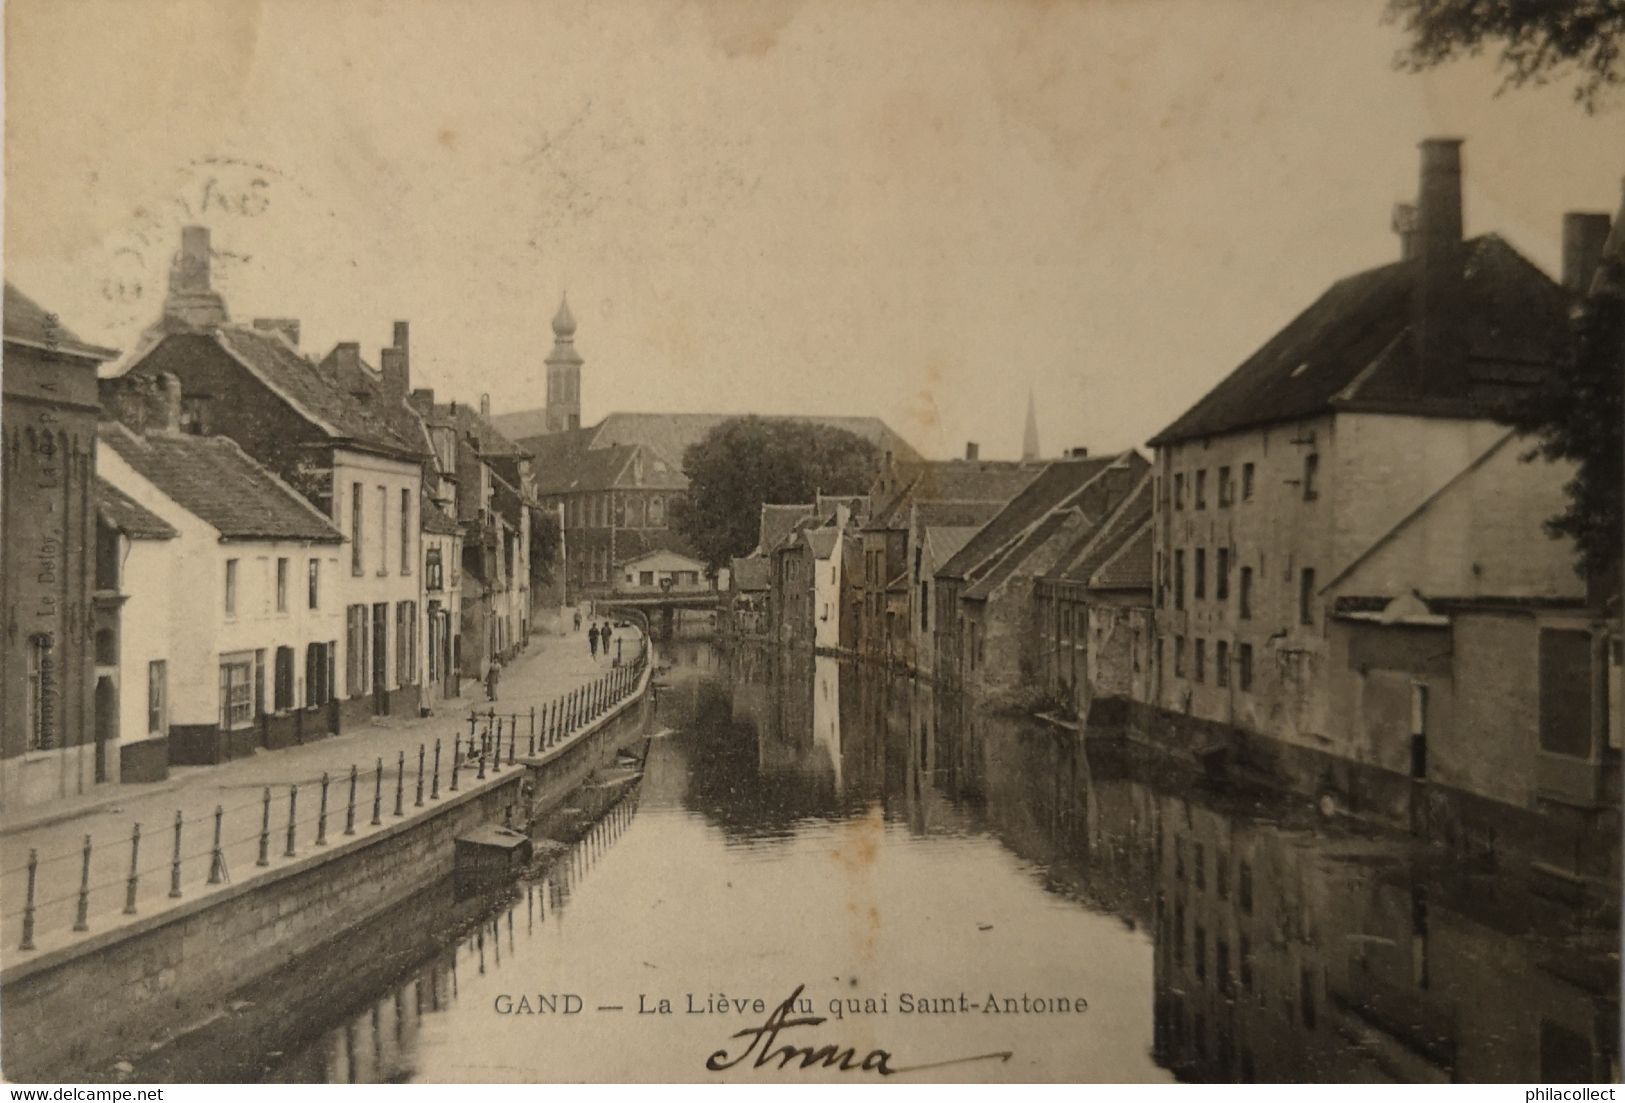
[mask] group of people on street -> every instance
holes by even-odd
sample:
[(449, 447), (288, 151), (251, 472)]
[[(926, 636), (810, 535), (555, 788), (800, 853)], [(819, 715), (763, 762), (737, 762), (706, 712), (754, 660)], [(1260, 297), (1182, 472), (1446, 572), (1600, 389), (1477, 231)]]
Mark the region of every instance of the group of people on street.
[[(601, 624), (590, 624), (587, 632), (589, 645), (592, 656), (596, 659), (601, 649), (605, 657), (610, 657), (610, 646), (615, 637), (615, 630), (610, 622), (606, 621)], [(487, 699), (494, 701), (496, 697), (502, 663), (494, 657), (487, 667), (486, 684)], [(581, 612), (578, 608), (573, 615), (574, 630), (580, 632), (583, 620)], [(620, 660), (618, 653), (614, 658), (617, 665)]]

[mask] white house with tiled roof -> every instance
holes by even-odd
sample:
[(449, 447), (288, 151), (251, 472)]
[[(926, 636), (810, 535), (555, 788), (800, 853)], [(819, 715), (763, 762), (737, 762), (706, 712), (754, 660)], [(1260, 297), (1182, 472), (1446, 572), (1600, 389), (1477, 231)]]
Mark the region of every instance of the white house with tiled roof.
[(173, 533), (159, 555), (129, 556), (116, 589), (127, 597), (124, 611), (127, 643), (120, 660), (119, 686), (128, 708), (121, 713), (130, 743), (141, 742), (149, 753), (133, 755), (130, 780), (155, 780), (166, 765), (212, 764), (256, 750), (304, 742), (336, 731), (334, 690), (343, 625), (343, 534), (330, 520), (228, 438), (184, 433), (179, 426), (180, 391), (171, 379), (166, 387), (169, 410), (139, 434), (120, 422), (105, 422), (100, 431), (97, 474), (136, 509), (109, 509), (117, 526), (133, 542), (153, 536), (158, 526), (137, 522), (150, 517)]
[(426, 448), (420, 434), (405, 430), (395, 407), (362, 388), (332, 361), (317, 365), (297, 348), (298, 322), (286, 318), (258, 319), (250, 327), (231, 323), (209, 277), (210, 242), (206, 228), (187, 227), (172, 273), (163, 316), (133, 353), (101, 387), (104, 408), (139, 431), (158, 378), (172, 375), (182, 387), (181, 428), (186, 433), (226, 436), (312, 504), (343, 534), (345, 546), (327, 590), (344, 612), (335, 673), (342, 723), (358, 722), (376, 713), (416, 714), (420, 704), (422, 614), (420, 505)]

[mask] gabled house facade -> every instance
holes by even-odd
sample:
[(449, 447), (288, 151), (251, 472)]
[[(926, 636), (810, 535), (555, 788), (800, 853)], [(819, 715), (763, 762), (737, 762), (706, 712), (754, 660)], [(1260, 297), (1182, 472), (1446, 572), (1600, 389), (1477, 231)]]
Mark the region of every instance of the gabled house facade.
[(173, 376), (182, 388), (180, 429), (188, 434), (226, 436), (325, 515), (344, 535), (346, 547), (332, 590), (344, 609), (336, 678), (345, 724), (382, 714), (415, 714), (420, 706), (420, 508), (424, 454), (420, 443), (403, 435), (394, 425), (395, 416), (359, 399), (347, 352), (331, 357), (326, 371), (297, 350), (298, 323), (288, 319), (257, 319), (251, 327), (231, 323), (209, 277), (210, 242), (206, 228), (187, 227), (173, 271), (163, 317), (102, 385), (103, 410), (139, 433), (152, 404), (147, 399), (161, 377)]
[[(110, 486), (176, 533), (159, 556), (132, 556), (113, 565), (124, 573), (108, 581), (131, 598), (132, 646), (119, 660), (119, 688), (145, 705), (131, 739), (147, 744), (131, 758), (145, 780), (159, 773), (155, 743), (167, 742), (167, 765), (202, 765), (315, 739), (338, 730), (334, 685), (343, 619), (340, 590), (329, 588), (340, 567), (343, 534), (322, 514), (228, 439), (184, 433), (179, 426), (182, 391), (167, 379), (168, 414), (140, 436), (119, 422), (106, 423), (101, 430), (101, 476)], [(168, 639), (158, 658), (148, 653), (148, 635)], [(154, 719), (168, 727), (162, 733), (151, 730)]]
[(985, 523), (1040, 473), (1041, 464), (979, 460), (970, 446), (965, 460), (894, 462), (879, 473), (869, 495), (874, 507), (860, 523), (862, 563), (861, 610), (857, 646), (861, 657), (906, 669), (930, 671), (930, 663), (920, 661), (928, 646), (930, 581), (921, 577), (925, 553), (919, 537), (923, 526), (963, 527)]
[(1038, 684), (1042, 649), (1038, 608), (1034, 600), (1036, 583), (1068, 549), (1078, 545), (1122, 507), (1150, 466), (1136, 451), (1094, 458), (1071, 458), (1053, 462), (936, 572), (937, 630), (935, 644), (938, 679), (979, 697), (1001, 697)]

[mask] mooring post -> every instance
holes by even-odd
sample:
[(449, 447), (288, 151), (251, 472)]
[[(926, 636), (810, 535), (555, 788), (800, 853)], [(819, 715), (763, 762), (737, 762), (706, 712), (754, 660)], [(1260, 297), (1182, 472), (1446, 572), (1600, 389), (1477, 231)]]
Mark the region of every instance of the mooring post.
[(91, 835), (85, 834), (82, 853), (81, 882), (78, 897), (75, 922), (73, 926), (74, 932), (88, 931), (88, 907), (90, 866), (92, 851)]
[(296, 820), (297, 784), (290, 785), (286, 842), (284, 857), (291, 858), (296, 855)]
[(168, 896), (172, 898), (180, 898), (182, 894), (181, 885), (182, 841), (183, 814), (181, 810), (177, 809), (175, 814), (170, 885)]
[(404, 773), (405, 751), (401, 749), (398, 753), (397, 776), (397, 783), (393, 816), (399, 817), (404, 815), (403, 799), (404, 789)]
[(422, 807), (424, 803), (424, 768), (426, 753), (426, 745), (420, 742), (416, 778), (415, 807)]
[(328, 795), (330, 781), (329, 774), (324, 770), (320, 783), (321, 787), (319, 802), (318, 828), (315, 845), (322, 846), (327, 845), (327, 817)]
[(30, 848), (27, 869), (26, 901), (23, 916), (22, 940), (19, 948), (22, 952), (34, 950), (35, 902), (38, 860), (36, 848)]
[(136, 914), (136, 900), (138, 881), (138, 856), (140, 837), (140, 825), (138, 821), (133, 825), (131, 841), (131, 855), (130, 870), (127, 882), (126, 899), (123, 914), (130, 915)]
[(382, 759), (379, 755), (376, 760), (375, 775), (375, 791), (371, 821), (371, 825), (376, 826), (381, 824)]
[(263, 797), (262, 828), (259, 843), (257, 865), (261, 867), (268, 866), (269, 862), (270, 833), (269, 828), (271, 796), (270, 786), (265, 786)]
[(352, 764), (349, 779), (349, 797), (347, 806), (346, 823), (344, 834), (349, 835), (355, 835), (355, 807), (358, 779), (358, 770), (356, 765)]
[(435, 741), (434, 754), (434, 765), (431, 788), (431, 800), (438, 800), (439, 792), (440, 759), (441, 753), (441, 739), (437, 737)]
[[(450, 779), (450, 791), (456, 792), (458, 788), (459, 773), (462, 757), (459, 733), (454, 739), (454, 745), (453, 762)], [(469, 744), (472, 745), (472, 736)]]
[(225, 878), (226, 870), (222, 847), (223, 806), (217, 804), (214, 815), (214, 825), (210, 872), (208, 878), (208, 884), (220, 884)]

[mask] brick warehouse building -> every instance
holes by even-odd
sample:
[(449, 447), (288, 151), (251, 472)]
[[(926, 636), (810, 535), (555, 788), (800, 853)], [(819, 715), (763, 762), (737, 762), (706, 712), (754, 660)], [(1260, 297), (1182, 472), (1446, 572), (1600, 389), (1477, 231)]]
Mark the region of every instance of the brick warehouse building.
[[(96, 367), (117, 353), (80, 342), (58, 319), (6, 283), (4, 290), (3, 459), (0, 463), (0, 498), (4, 535), (0, 582), (6, 636), (0, 651), (0, 698), (4, 705), (0, 730), (0, 808), (8, 810), (80, 793), (116, 774), (113, 748), (97, 737), (97, 704), (112, 688), (96, 685), (94, 646), (95, 452), (98, 409)], [(113, 702), (103, 699), (102, 715), (111, 715)]]

